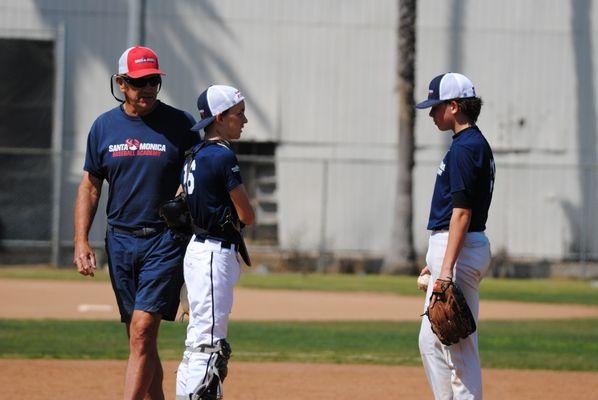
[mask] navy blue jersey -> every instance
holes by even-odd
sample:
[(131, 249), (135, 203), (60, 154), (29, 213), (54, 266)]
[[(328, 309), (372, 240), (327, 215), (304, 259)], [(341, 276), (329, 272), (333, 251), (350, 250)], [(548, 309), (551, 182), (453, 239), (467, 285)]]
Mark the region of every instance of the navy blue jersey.
[(188, 177), (186, 167), (182, 170), (181, 182), (186, 182), (187, 201), (192, 218), (195, 225), (210, 233), (206, 237), (217, 240), (238, 243), (238, 236), (234, 234), (230, 223), (238, 222), (238, 215), (229, 194), (234, 189), (242, 183), (238, 161), (233, 151), (222, 141), (206, 142), (196, 154), (191, 164)]
[(110, 225), (127, 228), (157, 227), (164, 223), (157, 213), (160, 204), (174, 197), (179, 184), (179, 173), (184, 162), (184, 152), (199, 141), (198, 134), (189, 130), (194, 124), (194, 118), (189, 114), (159, 102), (155, 109), (149, 115), (142, 117), (133, 117), (126, 114), (121, 105), (99, 116), (92, 125), (88, 138), (84, 170), (101, 179), (105, 179), (109, 185), (109, 194), (106, 213)]
[(484, 231), (486, 227), (486, 223), (494, 186), (495, 168), (492, 151), (487, 141), (477, 127), (470, 127), (453, 136), (453, 142), (438, 169), (431, 206), (428, 228), (430, 230), (440, 230), (449, 228), (456, 195), (461, 199), (466, 199), (467, 206), (462, 208), (470, 208), (472, 213), (469, 232)]

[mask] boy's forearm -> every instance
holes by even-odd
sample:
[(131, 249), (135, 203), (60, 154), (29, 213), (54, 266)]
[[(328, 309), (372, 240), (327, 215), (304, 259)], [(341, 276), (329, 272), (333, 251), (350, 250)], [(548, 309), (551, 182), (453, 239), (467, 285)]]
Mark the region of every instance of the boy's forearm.
[(443, 261), (440, 274), (440, 278), (453, 277), (453, 267), (458, 257), (463, 245), (469, 226), (471, 219), (471, 209), (455, 208), (454, 207), (452, 216), (450, 221), (448, 242)]

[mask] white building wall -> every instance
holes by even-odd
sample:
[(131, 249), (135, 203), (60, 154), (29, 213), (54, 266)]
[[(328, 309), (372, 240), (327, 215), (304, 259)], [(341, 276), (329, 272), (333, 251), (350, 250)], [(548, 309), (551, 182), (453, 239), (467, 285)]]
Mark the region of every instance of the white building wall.
[(319, 250), (343, 252), (363, 252), (379, 254), (389, 245), (391, 225), (392, 194), (395, 180), (395, 150), (391, 145), (386, 147), (365, 145), (357, 147), (329, 146), (309, 146), (280, 146), (277, 155), (277, 171), (279, 198), (279, 235), (282, 248), (294, 250)]
[[(241, 87), (248, 100), (247, 140), (278, 141), (277, 166), (280, 247), (286, 249), (384, 252), (389, 246), (394, 191), (397, 119), (395, 90), (397, 1), (371, 0), (251, 0), (171, 1), (147, 0), (146, 44), (159, 52), (161, 67), (167, 72), (161, 97), (165, 102), (195, 113), (196, 94), (213, 82), (228, 83)], [(495, 196), (487, 229), (495, 250), (505, 249), (514, 256), (540, 258), (562, 258), (584, 246), (598, 254), (598, 214), (588, 204), (596, 204), (598, 185), (598, 146), (596, 122), (596, 21), (598, 6), (591, 2), (549, 0), (449, 1), (421, 0), (418, 4), (417, 100), (425, 98), (430, 78), (447, 70), (460, 71), (471, 77), (485, 103), (479, 124), (494, 148), (498, 171)], [(127, 46), (127, 1), (3, 0), (0, 4), (0, 35), (6, 37), (52, 36), (61, 23), (66, 27), (66, 69), (64, 146), (70, 157), (65, 169), (65, 191), (63, 208), (63, 239), (72, 238), (72, 199), (81, 173), (87, 130), (97, 115), (116, 104), (108, 91), (108, 77), (115, 72), (118, 57)], [(450, 134), (438, 133), (425, 112), (416, 113), (416, 152), (414, 230), (418, 252), (424, 252), (427, 243), (426, 220), (437, 166), (450, 142)], [(104, 233), (100, 216), (92, 237), (100, 241)], [(580, 164), (586, 166), (587, 177), (580, 177)]]
[[(596, 48), (598, 7), (592, 2), (530, 1), (478, 1), (420, 2), (418, 20), (417, 88), (421, 96), (425, 96), (428, 80), (440, 72), (452, 70), (461, 71), (471, 77), (485, 102), (479, 124), (495, 150), (497, 173), (495, 194), (488, 224), (488, 232), (495, 250), (506, 250), (514, 256), (555, 259), (566, 257), (584, 247), (598, 256), (598, 243), (595, 238), (598, 213), (592, 210), (597, 202), (598, 150), (596, 138)], [(423, 112), (418, 112), (417, 135), (416, 199), (426, 199), (430, 196), (434, 178), (427, 164), (437, 165), (449, 142), (439, 134)], [(425, 226), (427, 214), (417, 210), (415, 226)], [(418, 248), (425, 248), (426, 234), (416, 229)]]

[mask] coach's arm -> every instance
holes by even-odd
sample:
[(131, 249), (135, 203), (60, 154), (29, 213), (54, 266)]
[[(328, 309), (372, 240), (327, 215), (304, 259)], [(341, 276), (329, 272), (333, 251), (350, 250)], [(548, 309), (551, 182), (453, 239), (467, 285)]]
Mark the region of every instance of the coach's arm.
[(75, 233), (74, 240), (74, 257), (73, 261), (76, 266), (79, 273), (88, 276), (94, 276), (96, 265), (95, 253), (89, 244), (88, 234), (97, 210), (102, 188), (102, 180), (85, 171), (77, 192), (74, 215), (74, 229)]

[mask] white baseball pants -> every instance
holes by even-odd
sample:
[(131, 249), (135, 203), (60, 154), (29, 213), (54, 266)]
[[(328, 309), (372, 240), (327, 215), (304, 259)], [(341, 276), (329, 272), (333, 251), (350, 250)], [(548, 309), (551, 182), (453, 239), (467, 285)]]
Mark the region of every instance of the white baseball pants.
[(241, 271), (237, 253), (232, 245), (231, 249), (221, 248), (220, 242), (207, 239), (205, 242), (196, 242), (193, 237), (188, 245), (184, 260), (184, 276), (188, 291), (189, 309), (189, 321), (185, 343), (186, 349), (177, 372), (176, 393), (176, 399), (189, 399), (189, 395), (202, 383), (207, 374), (208, 364), (211, 354), (197, 351), (201, 345), (214, 345), (218, 340), (227, 338), (228, 319), (233, 305), (233, 289), (239, 279)]
[[(423, 316), (419, 338), (419, 347), (426, 375), (436, 400), (459, 400), (482, 399), (482, 380), (477, 337), (477, 331), (468, 337), (455, 344), (448, 346), (443, 345), (432, 331), (428, 317)], [(479, 284), (490, 266), (490, 244), (484, 232), (472, 232), (466, 234), (464, 245), (457, 260), (453, 273), (455, 282), (462, 290), (469, 306), (477, 322), (479, 307)], [(440, 231), (431, 233), (426, 261), (431, 273), (431, 277), (426, 296), (424, 312), (427, 308), (435, 281), (439, 276), (448, 241), (448, 231)]]

